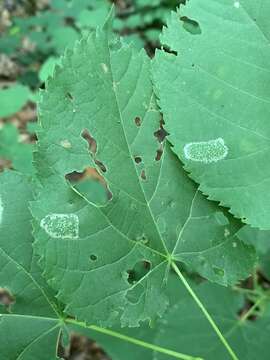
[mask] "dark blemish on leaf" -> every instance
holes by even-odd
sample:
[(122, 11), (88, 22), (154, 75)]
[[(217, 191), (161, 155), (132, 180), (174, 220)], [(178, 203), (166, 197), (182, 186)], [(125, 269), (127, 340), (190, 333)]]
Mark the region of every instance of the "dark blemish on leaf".
[(140, 117), (138, 116), (136, 117), (135, 117), (134, 121), (137, 127), (140, 127), (142, 122)]
[(5, 306), (6, 309), (9, 309), (11, 305), (15, 303), (15, 299), (8, 290), (4, 288), (0, 288), (0, 304), (4, 306)]
[(70, 92), (67, 92), (66, 95), (67, 98), (71, 101), (75, 100), (74, 99)]
[(178, 54), (177, 51), (172, 50), (169, 46), (165, 45), (163, 45), (162, 48), (164, 51), (175, 56), (179, 55)]
[(155, 130), (154, 135), (160, 143), (162, 143), (166, 137), (167, 136), (170, 134), (164, 129), (164, 124), (165, 124), (163, 119), (161, 119), (160, 122), (160, 127), (156, 132)]
[(134, 284), (139, 281), (144, 277), (145, 277), (150, 270), (151, 268), (151, 263), (148, 261), (145, 260), (137, 262), (133, 268), (133, 269), (127, 271), (128, 275), (128, 281), (130, 284)]
[(95, 160), (95, 163), (102, 172), (105, 173), (107, 170), (106, 166), (100, 161), (99, 160)]
[(88, 143), (89, 149), (92, 154), (96, 154), (97, 148), (97, 143), (93, 136), (90, 133), (87, 129), (84, 129), (81, 134), (82, 138), (86, 140)]
[(145, 170), (142, 170), (141, 173), (141, 178), (142, 180), (146, 180), (146, 175)]
[(195, 67), (195, 64), (193, 62), (192, 67)]
[(155, 160), (158, 161), (160, 161), (161, 158), (163, 153), (163, 148), (161, 147), (157, 150)]
[(138, 156), (135, 156), (134, 160), (136, 161), (134, 162), (138, 164), (142, 162), (142, 158)]
[(91, 254), (90, 257), (90, 258), (92, 261), (96, 261), (97, 260), (97, 256), (95, 254)]
[(193, 35), (200, 35), (202, 32), (200, 26), (198, 22), (185, 16), (180, 17), (180, 19), (183, 24), (183, 28), (188, 32)]

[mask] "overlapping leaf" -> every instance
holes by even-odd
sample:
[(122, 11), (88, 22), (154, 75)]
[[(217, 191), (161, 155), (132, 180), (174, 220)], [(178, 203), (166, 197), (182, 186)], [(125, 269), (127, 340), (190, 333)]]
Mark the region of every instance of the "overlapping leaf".
[[(206, 200), (197, 190), (195, 185), (186, 175), (164, 138), (160, 115), (156, 107), (150, 79), (150, 61), (142, 50), (139, 54), (130, 47), (111, 37), (110, 31), (99, 30), (77, 44), (73, 52), (67, 52), (62, 62), (62, 67), (57, 67), (54, 78), (49, 80), (40, 105), (40, 122), (42, 129), (39, 135), (39, 146), (36, 158), (36, 165), (43, 188), (31, 208), (36, 221), (35, 232), (37, 252), (40, 256), (45, 276), (53, 288), (59, 291), (58, 296), (66, 305), (67, 312), (85, 321), (110, 325), (120, 318), (123, 325), (137, 326), (141, 320), (152, 319), (163, 313), (168, 303), (164, 290), (171, 259), (183, 261), (208, 279), (224, 284), (233, 283), (247, 275), (254, 261), (254, 250), (240, 242), (235, 234), (240, 227), (215, 204)], [(90, 166), (94, 166), (104, 177), (111, 195), (106, 205), (100, 206), (68, 181), (71, 172), (81, 173)]]
[[(237, 355), (238, 359), (253, 360), (268, 360), (270, 353), (268, 348), (270, 321), (270, 313), (269, 300), (264, 299), (265, 303), (265, 312), (263, 317), (259, 317), (255, 320), (241, 318), (236, 314), (243, 308), (244, 304), (243, 297), (236, 292), (213, 284), (206, 283), (196, 288), (196, 292), (200, 297)], [(156, 337), (156, 343), (162, 346), (171, 348), (175, 350), (188, 351), (191, 355), (200, 352), (200, 355), (206, 360), (225, 360), (229, 359), (228, 354), (199, 309), (188, 297), (183, 296), (179, 303), (172, 307), (161, 322), (159, 329), (159, 333)], [(155, 359), (161, 360), (170, 359), (169, 357), (161, 354), (156, 354)]]
[(31, 216), (27, 206), (32, 195), (29, 183), (19, 174), (7, 172), (1, 175), (0, 180), (0, 292), (0, 349), (1, 359), (39, 360), (58, 359), (56, 353), (58, 338), (61, 330), (61, 326), (52, 294), (42, 278), (32, 249), (31, 222)]
[(265, 229), (270, 229), (269, 217), (270, 213), (270, 166), (267, 160), (270, 155), (270, 127), (269, 123), (270, 111), (270, 69), (269, 65), (270, 51), (270, 28), (267, 15), (270, 11), (269, 1), (233, 0), (208, 1), (192, 0), (172, 15), (161, 37), (161, 42), (175, 53), (171, 54), (158, 50), (154, 65), (154, 81), (170, 140), (174, 146), (173, 150), (180, 158), (191, 175), (200, 185), (200, 189), (212, 199), (220, 201), (222, 205), (230, 207), (233, 214), (250, 224)]

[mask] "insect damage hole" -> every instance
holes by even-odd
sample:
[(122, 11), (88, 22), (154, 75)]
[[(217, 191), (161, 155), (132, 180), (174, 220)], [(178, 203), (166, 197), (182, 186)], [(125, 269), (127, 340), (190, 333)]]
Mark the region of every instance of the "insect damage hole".
[(206, 163), (210, 163), (219, 161), (227, 157), (228, 152), (228, 148), (222, 138), (216, 138), (218, 139), (208, 140), (210, 141), (193, 142), (186, 144), (183, 149), (186, 159), (193, 161)]
[(142, 162), (142, 158), (140, 156), (136, 156), (135, 155), (134, 160), (136, 164), (140, 164)]
[(147, 274), (151, 269), (151, 264), (150, 262), (146, 260), (142, 260), (142, 261), (137, 262), (133, 268), (127, 271), (128, 275), (128, 279), (127, 279), (130, 284), (134, 284), (141, 280), (141, 279), (147, 275)]
[(75, 214), (52, 213), (47, 215), (40, 221), (40, 225), (50, 237), (57, 239), (61, 238), (64, 239), (79, 239), (79, 217)]
[(15, 299), (13, 295), (7, 289), (3, 288), (0, 287), (0, 305), (2, 305), (7, 309), (9, 309), (11, 305), (15, 303)]
[(96, 154), (97, 150), (97, 143), (93, 136), (92, 136), (88, 130), (89, 129), (84, 129), (81, 133), (81, 137), (85, 140), (87, 141), (89, 149), (92, 154)]
[(141, 126), (142, 122), (141, 118), (138, 116), (136, 116), (134, 120), (136, 126), (139, 127)]
[(200, 35), (202, 32), (199, 23), (196, 21), (187, 17), (188, 16), (183, 16), (179, 18), (183, 24), (183, 28), (188, 32), (193, 35)]
[(90, 255), (90, 260), (92, 261), (96, 261), (98, 259), (97, 255), (93, 254)]
[(142, 180), (146, 181), (145, 180), (147, 179), (145, 170), (143, 170), (141, 171), (141, 175), (140, 175)]

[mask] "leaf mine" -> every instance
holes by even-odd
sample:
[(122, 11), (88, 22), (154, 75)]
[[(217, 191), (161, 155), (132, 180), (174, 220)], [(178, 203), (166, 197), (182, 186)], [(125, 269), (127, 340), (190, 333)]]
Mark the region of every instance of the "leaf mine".
[(227, 156), (228, 152), (228, 148), (225, 144), (222, 138), (200, 142), (193, 142), (189, 143), (184, 146), (184, 152), (186, 159), (194, 161), (199, 162), (207, 163), (216, 162), (223, 159)]
[(48, 214), (41, 220), (40, 225), (46, 232), (50, 236), (54, 238), (71, 239), (78, 239), (79, 235), (79, 217), (75, 214)]

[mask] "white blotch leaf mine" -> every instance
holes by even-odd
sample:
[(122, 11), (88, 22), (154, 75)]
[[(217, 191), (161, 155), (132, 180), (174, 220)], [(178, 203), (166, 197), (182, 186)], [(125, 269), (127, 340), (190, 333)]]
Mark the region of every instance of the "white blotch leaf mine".
[(223, 159), (227, 156), (228, 152), (228, 148), (225, 144), (224, 140), (222, 138), (213, 139), (213, 140), (198, 142), (193, 142), (189, 143), (184, 146), (184, 154), (187, 159), (193, 161), (206, 163), (210, 163), (219, 161)]
[(48, 214), (41, 220), (40, 225), (45, 231), (48, 235), (54, 238), (71, 239), (77, 239), (79, 236), (79, 217), (75, 214), (57, 214)]

